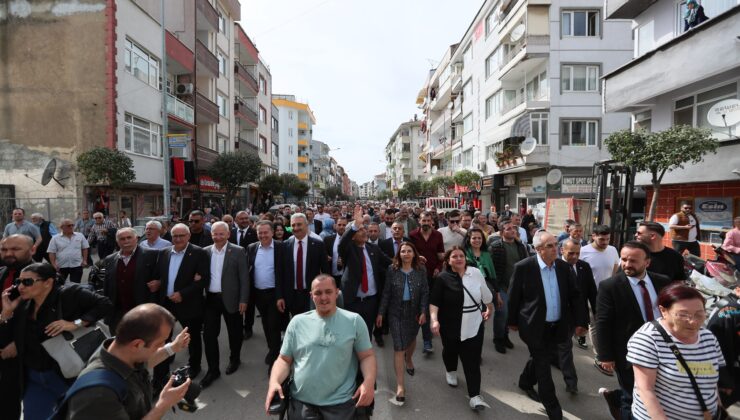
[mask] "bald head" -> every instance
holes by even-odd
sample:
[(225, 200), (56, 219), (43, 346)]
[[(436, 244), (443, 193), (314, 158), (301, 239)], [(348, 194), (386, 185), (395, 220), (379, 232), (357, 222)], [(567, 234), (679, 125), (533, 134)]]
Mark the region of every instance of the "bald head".
[(32, 261), (34, 240), (28, 236), (20, 234), (15, 234), (4, 238), (0, 244), (0, 257), (6, 265), (19, 268), (20, 267), (26, 265)]

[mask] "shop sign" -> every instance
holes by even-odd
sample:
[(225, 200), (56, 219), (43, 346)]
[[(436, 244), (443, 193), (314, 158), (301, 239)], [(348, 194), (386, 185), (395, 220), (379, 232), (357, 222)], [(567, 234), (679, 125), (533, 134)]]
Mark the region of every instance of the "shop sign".
[(214, 180), (209, 176), (204, 175), (199, 177), (199, 185), (201, 190), (206, 191), (216, 191), (220, 192), (221, 188), (220, 184)]
[(588, 194), (592, 192), (592, 176), (566, 176), (562, 178), (561, 185), (562, 193), (567, 194)]
[(701, 226), (724, 227), (732, 226), (733, 214), (733, 197), (702, 197), (700, 198), (695, 198), (695, 204), (694, 206), (695, 212), (700, 221)]
[(482, 180), (482, 188), (492, 188), (494, 183), (494, 176), (489, 176), (487, 177), (483, 177)]
[(545, 193), (546, 189), (546, 176), (539, 176), (537, 177), (533, 177), (529, 179), (521, 179), (519, 183), (519, 192), (523, 194)]
[(516, 186), (516, 175), (514, 174), (505, 174), (503, 180), (503, 185), (507, 187)]

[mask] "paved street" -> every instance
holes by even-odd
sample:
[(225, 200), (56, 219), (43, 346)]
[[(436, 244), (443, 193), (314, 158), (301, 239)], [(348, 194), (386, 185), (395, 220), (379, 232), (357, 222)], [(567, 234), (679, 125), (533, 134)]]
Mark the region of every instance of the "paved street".
[[(450, 388), (445, 382), (440, 339), (435, 339), (435, 353), (430, 358), (417, 354), (415, 358), (416, 373), (414, 377), (407, 376), (407, 401), (403, 407), (394, 406), (390, 401), (394, 399), (395, 385), (391, 338), (387, 337), (385, 349), (376, 349), (378, 357), (378, 388), (376, 396), (375, 419), (423, 419), (430, 418), (463, 420), (468, 419), (493, 418), (512, 420), (538, 418), (546, 418), (540, 404), (534, 403), (521, 393), (516, 386), (519, 374), (525, 363), (527, 354), (525, 347), (517, 337), (513, 337), (516, 348), (505, 355), (495, 352), (491, 340), (491, 322), (487, 326), (482, 368), (483, 379), (482, 386), (483, 396), (493, 409), (477, 414), (469, 409), (461, 365), (459, 369), (460, 384), (457, 389)], [(224, 375), (200, 395), (200, 400), (204, 406), (195, 415), (178, 411), (169, 418), (188, 419), (196, 416), (200, 419), (258, 419), (266, 417), (263, 408), (267, 383), (267, 374), (263, 359), (266, 349), (259, 319), (255, 319), (255, 335), (242, 348), (242, 367), (238, 372), (228, 377)], [(559, 371), (552, 370), (559, 398), (567, 419), (609, 419), (605, 403), (596, 391), (602, 386), (616, 387), (616, 379), (609, 378), (599, 373), (590, 365), (592, 361), (591, 352), (574, 348), (574, 356), (579, 376), (580, 395), (573, 397), (567, 394)], [(225, 325), (220, 336), (222, 373), (228, 360)], [(178, 362), (186, 360), (186, 354), (179, 354)], [(421, 347), (421, 334), (419, 334), (419, 350)], [(203, 367), (205, 372), (206, 366), (204, 358)]]

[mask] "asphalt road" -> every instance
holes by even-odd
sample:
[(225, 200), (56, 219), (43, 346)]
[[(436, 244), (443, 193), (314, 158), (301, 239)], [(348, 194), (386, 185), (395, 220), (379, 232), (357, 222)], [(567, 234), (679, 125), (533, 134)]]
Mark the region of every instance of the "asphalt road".
[[(406, 376), (407, 401), (403, 407), (395, 406), (395, 376), (393, 368), (393, 351), (390, 336), (386, 339), (386, 348), (376, 348), (378, 367), (375, 418), (380, 419), (505, 419), (509, 420), (547, 418), (541, 405), (530, 400), (517, 387), (518, 377), (528, 357), (526, 348), (516, 335), (511, 337), (516, 347), (504, 355), (495, 352), (491, 340), (492, 328), (490, 320), (487, 325), (482, 365), (482, 396), (493, 407), (477, 414), (469, 409), (462, 367), (459, 367), (459, 386), (453, 389), (447, 385), (441, 355), (441, 341), (435, 338), (435, 353), (428, 358), (417, 351), (415, 357), (416, 373), (414, 377)], [(194, 414), (178, 411), (167, 418), (188, 419), (261, 419), (268, 418), (263, 409), (268, 379), (266, 366), (263, 361), (266, 346), (259, 319), (256, 318), (254, 336), (245, 342), (241, 352), (242, 366), (234, 375), (226, 376), (222, 373), (228, 361), (228, 349), (225, 324), (220, 335), (222, 376), (200, 395), (199, 401), (201, 408)], [(599, 387), (616, 388), (617, 380), (600, 374), (593, 366), (592, 352), (574, 347), (574, 357), (579, 377), (579, 394), (575, 396), (566, 393), (561, 374), (555, 368), (552, 372), (558, 396), (567, 419), (609, 419), (605, 401), (598, 393)], [(176, 363), (185, 363), (187, 356), (185, 352), (179, 355)], [(420, 333), (418, 349), (422, 347)], [(206, 371), (205, 357), (202, 366)]]

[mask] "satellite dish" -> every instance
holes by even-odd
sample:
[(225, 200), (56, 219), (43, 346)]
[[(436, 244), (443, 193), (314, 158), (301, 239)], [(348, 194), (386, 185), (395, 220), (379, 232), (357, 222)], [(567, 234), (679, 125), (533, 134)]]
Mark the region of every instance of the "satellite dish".
[(432, 174), (436, 174), (438, 172), (438, 168), (435, 164), (433, 167), (432, 165), (431, 172)]
[(550, 185), (554, 185), (560, 182), (562, 178), (562, 173), (560, 169), (554, 168), (549, 171), (546, 177), (546, 182)]
[(514, 41), (514, 43), (518, 41), (524, 36), (525, 32), (525, 28), (524, 24), (519, 24), (514, 28), (510, 34), (510, 38), (513, 43)]
[(526, 156), (530, 154), (535, 150), (537, 146), (537, 142), (536, 138), (532, 137), (527, 137), (520, 145), (520, 151), (523, 156)]
[(709, 110), (707, 114), (707, 120), (712, 126), (727, 127), (732, 126), (740, 122), (740, 100), (736, 99), (727, 99), (714, 104)]
[[(55, 176), (58, 167), (57, 164), (57, 160), (54, 158), (50, 159), (45, 166), (41, 179), (40, 183), (45, 186), (52, 180), (56, 181), (60, 186), (64, 187), (61, 181), (67, 179), (67, 177), (59, 178)], [(60, 173), (65, 171), (60, 164), (59, 169)]]

